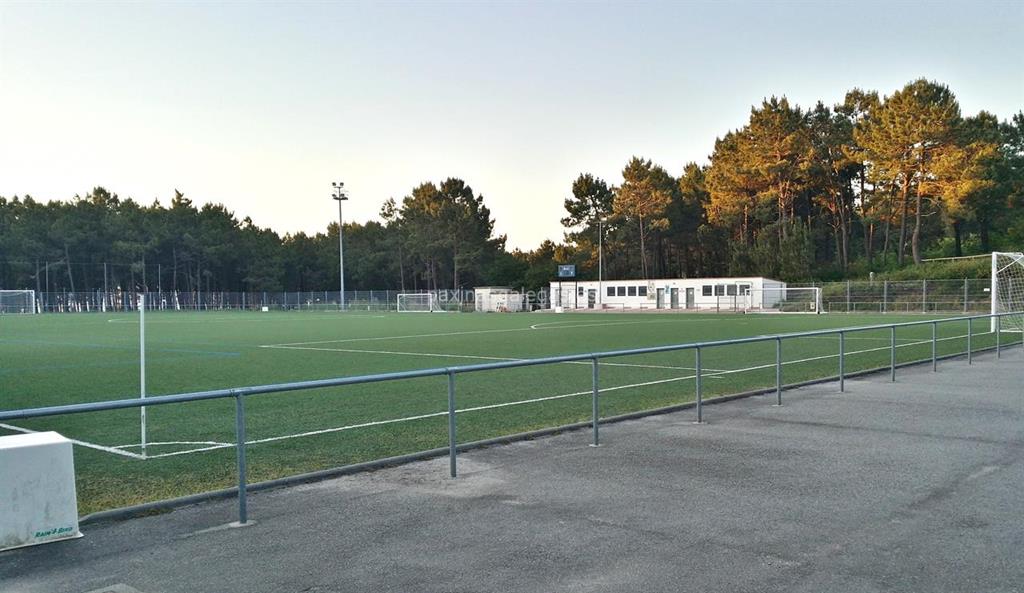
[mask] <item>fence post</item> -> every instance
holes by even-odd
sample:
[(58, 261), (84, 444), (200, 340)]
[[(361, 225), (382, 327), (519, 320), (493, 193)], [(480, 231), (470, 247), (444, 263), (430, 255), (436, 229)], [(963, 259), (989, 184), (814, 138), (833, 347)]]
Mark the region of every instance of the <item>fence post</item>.
[(896, 330), (895, 326), (890, 326), (890, 374), (891, 382), (895, 382), (896, 378)]
[(931, 327), (932, 325), (931, 356), (932, 368), (933, 372), (937, 372), (937, 322), (932, 322)]
[(239, 524), (244, 526), (247, 522), (247, 491), (246, 468), (246, 435), (244, 401), (243, 396), (239, 395), (235, 395), (236, 405), (236, 449), (238, 480), (238, 490)]
[(456, 429), (455, 386), (455, 373), (449, 370), (447, 374), (448, 380), (448, 421), (449, 443), (449, 454), (450, 476), (454, 479), (457, 475), (456, 456), (457, 452), (456, 441)]
[(845, 343), (845, 332), (841, 331), (839, 333), (839, 380), (840, 392), (845, 392), (845, 372), (844, 365)]
[(593, 441), (591, 446), (595, 447), (599, 446), (599, 372), (598, 357), (592, 358), (592, 431)]
[(703, 424), (702, 409), (702, 370), (701, 349), (698, 345), (695, 349), (695, 386), (696, 400), (697, 424)]
[(963, 312), (966, 314), (968, 311), (968, 279), (964, 277), (963, 296)]
[(927, 278), (922, 281), (922, 313), (927, 313)]
[(782, 406), (782, 376), (781, 353), (781, 347), (782, 341), (781, 337), (776, 337), (776, 384), (777, 406)]
[(888, 287), (889, 283), (887, 279), (883, 283), (883, 308), (882, 312), (887, 314), (888, 306)]
[(851, 312), (851, 281), (847, 279), (846, 286), (846, 305), (847, 313)]
[(973, 364), (972, 344), (973, 324), (973, 318), (968, 318), (967, 351), (968, 364)]

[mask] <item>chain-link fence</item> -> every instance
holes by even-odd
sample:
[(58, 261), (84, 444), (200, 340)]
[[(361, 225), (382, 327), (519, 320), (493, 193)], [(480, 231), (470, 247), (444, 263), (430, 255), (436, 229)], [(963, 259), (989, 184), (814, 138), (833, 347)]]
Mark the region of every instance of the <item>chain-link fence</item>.
[[(960, 279), (956, 280), (881, 281), (858, 281), (815, 283), (810, 285), (821, 289), (822, 311), (828, 313), (955, 313), (986, 312), (991, 309), (990, 281), (986, 279)], [(147, 309), (172, 311), (207, 310), (320, 310), (327, 311), (341, 309), (339, 291), (270, 291), (236, 292), (154, 291), (147, 294)], [(42, 292), (35, 295), (37, 311), (42, 312), (94, 312), (137, 310), (140, 293), (123, 291), (97, 291), (83, 292)], [(396, 310), (398, 294), (433, 294), (435, 301), (443, 311), (474, 311), (476, 303), (473, 290), (406, 291), (390, 290), (345, 291), (344, 310), (376, 312)], [(548, 294), (544, 291), (526, 293), (526, 310), (549, 308)], [(801, 286), (789, 285), (790, 291)]]
[(948, 280), (937, 280), (893, 281), (855, 281), (820, 283), (812, 284), (822, 289), (823, 312), (831, 313), (953, 313), (986, 312), (991, 309), (990, 279), (970, 279)]
[[(184, 311), (227, 310), (281, 311), (286, 310), (317, 311), (336, 311), (342, 308), (339, 291), (293, 291), (221, 292), (154, 291), (146, 294), (146, 310)], [(137, 310), (142, 293), (119, 291), (97, 291), (84, 292), (44, 292), (35, 295), (37, 311), (46, 313), (69, 312), (108, 312)], [(373, 312), (396, 311), (398, 294), (432, 294), (438, 307), (445, 311), (475, 311), (474, 291), (470, 290), (412, 291), (381, 290), (345, 291), (344, 310)], [(547, 296), (545, 292), (529, 293), (528, 310), (547, 307)]]

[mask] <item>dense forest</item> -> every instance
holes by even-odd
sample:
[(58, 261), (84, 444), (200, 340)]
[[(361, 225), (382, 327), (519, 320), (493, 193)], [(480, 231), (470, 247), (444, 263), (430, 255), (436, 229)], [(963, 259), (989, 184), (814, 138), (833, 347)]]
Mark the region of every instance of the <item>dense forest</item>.
[[(540, 288), (552, 278), (556, 263), (577, 263), (581, 277), (596, 277), (600, 244), (606, 277), (641, 278), (754, 274), (794, 281), (836, 279), (917, 265), (929, 257), (1024, 249), (1024, 111), (1004, 120), (986, 112), (965, 116), (950, 88), (921, 78), (887, 96), (854, 88), (839, 105), (817, 104), (807, 110), (775, 96), (752, 108), (748, 123), (717, 138), (707, 165), (686, 164), (678, 177), (651, 160), (635, 156), (624, 167), (619, 185), (584, 172), (566, 190), (563, 242), (547, 241), (532, 251), (507, 250), (481, 194), (459, 178), (421, 184), (400, 201), (388, 200), (376, 222), (344, 224), (346, 286), (351, 289), (445, 289), (487, 284)], [(326, 290), (338, 285), (336, 222), (323, 233), (278, 235), (211, 203), (199, 206), (177, 190), (169, 205), (143, 205), (99, 187), (69, 201), (41, 202), (29, 196), (0, 197), (0, 288), (51, 290), (154, 289), (191, 291)]]

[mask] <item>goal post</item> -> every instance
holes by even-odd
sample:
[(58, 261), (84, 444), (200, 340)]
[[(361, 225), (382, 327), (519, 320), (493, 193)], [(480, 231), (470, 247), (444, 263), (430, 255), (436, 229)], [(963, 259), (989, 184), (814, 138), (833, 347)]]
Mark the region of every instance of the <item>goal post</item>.
[(0, 290), (0, 314), (33, 314), (38, 313), (37, 304), (34, 290)]
[(738, 295), (738, 309), (747, 312), (780, 313), (794, 313), (817, 314), (822, 312), (822, 295), (820, 287), (766, 287), (758, 289), (752, 289), (749, 295)]
[(991, 313), (1021, 313), (1021, 314), (1005, 316), (1000, 319), (993, 317), (991, 321), (991, 331), (996, 332), (997, 328), (1003, 331), (1020, 332), (1024, 331), (1024, 304), (1024, 253), (1016, 252), (992, 252), (991, 257), (991, 274), (990, 283)]
[(433, 293), (400, 293), (397, 295), (396, 308), (397, 312), (429, 312), (442, 311), (438, 305), (436, 297)]

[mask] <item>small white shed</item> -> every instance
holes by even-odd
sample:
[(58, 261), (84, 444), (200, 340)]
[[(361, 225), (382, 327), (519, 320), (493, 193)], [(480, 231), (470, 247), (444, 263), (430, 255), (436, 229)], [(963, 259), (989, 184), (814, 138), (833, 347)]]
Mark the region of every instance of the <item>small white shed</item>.
[(478, 287), (474, 288), (475, 311), (480, 312), (518, 312), (526, 310), (525, 295), (520, 291), (507, 287), (492, 287)]

